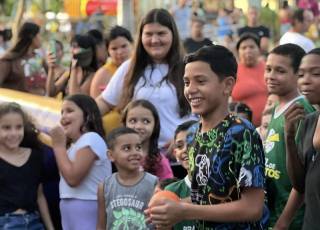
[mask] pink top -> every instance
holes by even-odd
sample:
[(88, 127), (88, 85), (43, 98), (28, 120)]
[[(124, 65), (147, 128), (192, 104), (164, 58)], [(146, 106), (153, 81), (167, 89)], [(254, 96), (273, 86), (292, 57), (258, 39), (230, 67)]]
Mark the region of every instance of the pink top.
[(159, 179), (160, 181), (164, 179), (173, 178), (173, 173), (171, 168), (170, 163), (166, 156), (162, 154), (160, 154), (161, 156), (161, 160), (159, 164), (159, 166), (156, 171), (156, 175)]

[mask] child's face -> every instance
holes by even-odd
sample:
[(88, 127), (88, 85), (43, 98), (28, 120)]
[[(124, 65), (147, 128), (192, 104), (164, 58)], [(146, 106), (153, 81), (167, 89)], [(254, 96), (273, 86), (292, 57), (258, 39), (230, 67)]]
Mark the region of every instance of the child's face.
[(24, 135), (24, 125), (22, 116), (18, 113), (7, 113), (0, 118), (0, 145), (2, 149), (7, 150), (16, 150), (20, 145), (23, 139)]
[(114, 149), (110, 150), (109, 151), (109, 156), (111, 160), (111, 161), (115, 163), (118, 170), (134, 171), (139, 170), (140, 170), (142, 158), (142, 154), (141, 141), (139, 135), (134, 133), (130, 133), (132, 134), (125, 134), (118, 137), (114, 145)]
[(120, 65), (126, 60), (130, 57), (131, 51), (131, 44), (129, 40), (128, 40), (124, 37), (121, 36), (116, 38), (115, 39), (110, 41), (108, 48), (108, 52), (113, 62), (118, 66)]
[(320, 104), (320, 55), (310, 54), (305, 56), (302, 60), (299, 70), (298, 75), (299, 75), (298, 84), (300, 92), (306, 97), (311, 104)]
[(64, 130), (67, 137), (74, 141), (78, 139), (81, 136), (82, 132), (82, 127), (84, 123), (83, 112), (75, 103), (71, 101), (65, 100), (62, 105), (61, 114), (61, 118), (60, 122)]
[(297, 89), (297, 76), (294, 72), (290, 58), (285, 56), (274, 54), (270, 54), (267, 59), (266, 64), (265, 73), (264, 71), (264, 76), (267, 86), (269, 93), (275, 94), (279, 96), (285, 96), (291, 93)]
[(230, 95), (232, 88), (234, 84), (234, 80), (230, 77), (220, 80), (217, 75), (213, 72), (208, 64), (202, 61), (196, 61), (187, 64), (185, 68), (184, 83), (184, 94), (190, 105), (193, 113), (197, 114), (204, 118), (211, 115), (216, 112), (217, 108), (219, 108), (223, 102), (227, 104), (228, 96)]
[(133, 129), (139, 133), (142, 142), (149, 141), (150, 138), (154, 129), (155, 123), (155, 121), (152, 112), (148, 109), (145, 108), (141, 106), (137, 106), (129, 110), (127, 114), (126, 122), (126, 126)]
[(185, 131), (181, 131), (176, 135), (174, 152), (176, 157), (177, 161), (181, 163), (182, 167), (186, 169), (187, 170), (189, 169), (189, 165), (187, 147), (188, 147), (187, 142), (187, 136), (188, 132), (186, 129)]

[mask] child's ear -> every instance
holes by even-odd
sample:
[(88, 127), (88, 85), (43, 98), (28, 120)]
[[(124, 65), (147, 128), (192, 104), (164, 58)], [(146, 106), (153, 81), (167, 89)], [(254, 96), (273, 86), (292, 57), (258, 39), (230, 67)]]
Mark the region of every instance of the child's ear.
[(108, 149), (107, 151), (107, 155), (110, 161), (113, 162), (114, 162), (114, 159), (112, 150)]
[(223, 92), (225, 96), (230, 96), (232, 92), (232, 90), (236, 82), (236, 80), (233, 76), (229, 76), (225, 78), (224, 81), (224, 92)]

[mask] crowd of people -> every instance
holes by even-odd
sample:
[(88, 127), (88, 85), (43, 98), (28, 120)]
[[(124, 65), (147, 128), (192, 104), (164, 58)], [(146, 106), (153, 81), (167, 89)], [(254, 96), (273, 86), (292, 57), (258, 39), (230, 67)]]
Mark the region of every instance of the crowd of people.
[[(135, 41), (127, 29), (120, 26), (113, 26), (105, 37), (103, 32), (95, 29), (73, 36), (70, 43), (70, 66), (63, 65), (64, 43), (52, 38), (45, 56), (38, 64), (41, 68), (34, 68), (41, 42), (40, 26), (32, 22), (25, 22), (20, 28), (17, 39), (0, 59), (0, 87), (21, 91), (62, 100), (60, 123), (50, 130), (51, 145), (47, 146), (39, 140), (39, 130), (21, 106), (14, 102), (0, 103), (0, 229), (62, 229), (66, 230), (121, 229), (302, 229), (317, 229), (320, 224), (317, 211), (320, 207), (318, 156), (320, 145), (319, 99), (320, 95), (320, 50), (306, 34), (317, 13), (303, 6), (289, 14), (287, 2), (282, 9), (283, 20), (281, 30), (283, 34), (279, 42), (271, 46), (271, 30), (259, 22), (259, 9), (252, 6), (248, 9), (248, 24), (237, 31), (237, 36), (233, 36), (227, 27), (230, 8), (219, 11), (217, 22), (224, 26), (217, 39), (205, 37), (203, 30), (206, 22), (200, 12), (190, 12), (183, 0), (174, 9), (152, 9), (143, 18), (138, 27)], [(59, 183), (59, 200), (52, 202), (46, 193), (48, 168), (48, 152), (53, 152)], [(150, 198), (159, 190), (166, 190), (176, 193), (180, 198), (179, 203), (163, 198), (149, 206)], [(182, 178), (173, 169), (173, 165), (179, 165), (185, 170)], [(190, 23), (190, 30), (184, 23)]]

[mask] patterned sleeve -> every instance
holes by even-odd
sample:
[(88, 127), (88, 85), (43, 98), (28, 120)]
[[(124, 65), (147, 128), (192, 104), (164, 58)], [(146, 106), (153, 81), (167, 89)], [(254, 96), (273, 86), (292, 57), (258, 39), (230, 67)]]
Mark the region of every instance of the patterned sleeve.
[(262, 142), (259, 135), (251, 123), (243, 122), (245, 123), (240, 124), (236, 132), (234, 137), (235, 141), (234, 140), (236, 166), (239, 170), (238, 175), (238, 182), (241, 187), (247, 187), (264, 188), (265, 178), (265, 158), (263, 149)]

